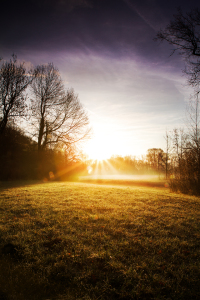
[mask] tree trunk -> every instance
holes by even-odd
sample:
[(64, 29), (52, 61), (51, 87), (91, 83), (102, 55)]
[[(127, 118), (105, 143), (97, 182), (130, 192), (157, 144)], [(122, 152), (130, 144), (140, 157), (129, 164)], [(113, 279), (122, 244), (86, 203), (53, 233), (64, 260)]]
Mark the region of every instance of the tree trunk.
[(44, 132), (44, 118), (42, 117), (40, 121), (39, 135), (38, 138), (38, 151), (39, 153), (42, 149), (42, 140)]
[(2, 134), (6, 126), (8, 118), (7, 119), (7, 115), (5, 115), (1, 121), (0, 124), (0, 134)]

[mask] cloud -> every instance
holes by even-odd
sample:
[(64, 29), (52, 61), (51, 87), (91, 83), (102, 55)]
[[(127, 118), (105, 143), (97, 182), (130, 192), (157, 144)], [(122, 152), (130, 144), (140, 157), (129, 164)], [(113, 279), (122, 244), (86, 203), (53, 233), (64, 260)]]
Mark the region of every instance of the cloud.
[(97, 122), (98, 118), (104, 119), (104, 122), (112, 122), (116, 128), (121, 125), (121, 128), (128, 129), (129, 134), (137, 128), (138, 132), (144, 131), (144, 125), (147, 132), (159, 125), (158, 131), (165, 132), (166, 127), (180, 126), (185, 109), (185, 102), (188, 88), (184, 87), (185, 80), (175, 68), (161, 67), (156, 66), (155, 70), (151, 65), (147, 65), (141, 61), (135, 61), (128, 59), (119, 60), (96, 56), (78, 55), (67, 55), (59, 61), (59, 68), (68, 88), (73, 87), (78, 94), (81, 101), (89, 112), (90, 117), (93, 123)]
[(31, 2), (32, 6), (35, 6), (39, 8), (39, 9), (48, 8), (55, 9), (59, 11), (64, 9), (65, 11), (69, 12), (78, 7), (92, 7), (92, 0), (33, 0), (29, 2)]
[[(116, 1), (113, 6), (113, 1), (109, 0), (104, 1), (78, 0), (59, 1), (55, 0), (41, 1), (37, 0), (24, 3), (25, 1), (14, 3), (13, 9), (10, 9), (9, 2), (5, 2), (1, 10), (5, 12), (0, 19), (0, 24), (3, 29), (0, 44), (5, 49), (5, 53), (12, 51), (18, 52), (22, 49), (29, 50), (54, 52), (52, 51), (67, 51), (68, 53), (83, 52), (88, 54), (92, 51), (101, 54), (118, 57), (127, 56), (131, 57), (133, 53), (144, 57), (155, 56), (155, 44), (152, 40), (155, 33), (134, 10), (130, 10), (123, 0)], [(8, 23), (8, 19), (13, 21)], [(147, 19), (142, 13), (145, 19)]]
[[(166, 128), (170, 128), (181, 124), (181, 117), (185, 109), (185, 103), (190, 92), (188, 88), (184, 87), (185, 79), (180, 72), (184, 65), (180, 57), (175, 55), (170, 57), (170, 47), (164, 43), (160, 45), (153, 42), (155, 32), (167, 23), (173, 14), (175, 5), (194, 5), (196, 1), (169, 0), (164, 2), (159, 0), (103, 0), (48, 0), (44, 1), (38, 0), (30, 1), (15, 1), (11, 8), (10, 1), (4, 1), (1, 7), (1, 13), (0, 24), (3, 29), (1, 33), (0, 48), (2, 57), (8, 60), (13, 52), (17, 54), (19, 59), (33, 63), (34, 65), (52, 62), (58, 67), (65, 82), (67, 88), (73, 87), (90, 116), (92, 124), (104, 122), (115, 132), (116, 138), (120, 135), (117, 141), (124, 140), (124, 147), (132, 152), (138, 140), (137, 148), (154, 147), (161, 147), (161, 142)], [(127, 138), (129, 145), (125, 144), (123, 135)]]
[(156, 29), (150, 21), (138, 10), (135, 4), (134, 2), (134, 4), (129, 0), (123, 0), (131, 9), (132, 10), (137, 13), (144, 22), (151, 28), (155, 31), (156, 31)]

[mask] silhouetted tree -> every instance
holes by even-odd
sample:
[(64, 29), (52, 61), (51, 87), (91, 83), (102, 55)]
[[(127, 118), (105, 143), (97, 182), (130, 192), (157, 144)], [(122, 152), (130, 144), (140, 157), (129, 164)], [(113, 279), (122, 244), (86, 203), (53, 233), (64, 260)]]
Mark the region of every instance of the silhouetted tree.
[(172, 54), (177, 51), (181, 55), (183, 56), (186, 62), (187, 66), (185, 71), (189, 77), (189, 83), (192, 85), (198, 85), (200, 82), (200, 12), (198, 8), (191, 10), (191, 12), (183, 14), (180, 8), (177, 13), (174, 17), (166, 27), (165, 29), (159, 31), (156, 36), (155, 40), (166, 41), (170, 44), (174, 46), (174, 50), (173, 50)]
[(173, 168), (173, 177), (170, 183), (172, 190), (176, 191), (179, 190), (185, 193), (200, 194), (200, 144), (199, 109), (199, 105), (198, 94), (196, 94), (196, 98), (191, 101), (188, 108), (188, 112), (187, 133), (182, 130), (174, 129), (172, 139), (173, 144), (174, 148), (173, 161), (174, 163)]
[(25, 67), (23, 63), (17, 64), (17, 57), (13, 54), (11, 61), (3, 63), (0, 69), (0, 135), (4, 130), (8, 121), (12, 118), (21, 117), (19, 116), (24, 116), (26, 106), (24, 92), (33, 79), (30, 73), (28, 74)]
[(174, 156), (173, 154), (174, 168), (174, 180), (171, 181), (171, 187), (175, 190), (179, 190), (186, 193), (200, 194), (200, 143), (199, 110), (199, 102), (198, 98), (199, 94), (200, 74), (200, 12), (198, 7), (190, 12), (185, 14), (179, 9), (173, 20), (167, 25), (165, 29), (158, 32), (156, 39), (158, 40), (165, 41), (174, 46), (172, 54), (177, 51), (185, 59), (186, 65), (186, 73), (189, 77), (189, 84), (193, 86), (195, 91), (194, 94), (194, 98), (190, 103), (188, 111), (188, 116), (189, 116), (187, 124), (188, 129), (186, 135), (182, 131), (174, 130), (173, 134)]
[(69, 148), (70, 147), (77, 142), (87, 137), (89, 133), (88, 124), (89, 122), (88, 117), (81, 104), (78, 98), (74, 93), (73, 89), (65, 91), (63, 83), (58, 70), (54, 66), (54, 65), (50, 63), (47, 65), (41, 65), (36, 67), (35, 72), (38, 74), (32, 84), (32, 89), (34, 98), (32, 100), (32, 114), (35, 120), (34, 125), (36, 128), (36, 133), (38, 145), (38, 152), (54, 146), (58, 144), (62, 144)]

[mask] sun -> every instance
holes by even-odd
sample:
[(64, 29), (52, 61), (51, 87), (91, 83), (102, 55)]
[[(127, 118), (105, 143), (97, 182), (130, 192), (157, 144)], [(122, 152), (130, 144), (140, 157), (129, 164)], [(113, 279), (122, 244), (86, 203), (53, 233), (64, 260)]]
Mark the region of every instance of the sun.
[(98, 139), (94, 138), (95, 139), (90, 140), (87, 145), (85, 149), (86, 154), (88, 155), (89, 159), (98, 160), (100, 161), (105, 160), (111, 157), (112, 155), (113, 154), (111, 149), (109, 148), (107, 143), (102, 139)]
[(97, 123), (93, 123), (93, 131), (94, 133), (91, 139), (84, 145), (83, 152), (87, 155), (89, 159), (96, 160), (100, 161), (109, 159), (111, 156), (116, 155), (122, 155), (124, 151), (123, 152), (124, 148), (123, 137), (121, 137), (111, 122), (109, 123), (102, 120), (101, 122)]

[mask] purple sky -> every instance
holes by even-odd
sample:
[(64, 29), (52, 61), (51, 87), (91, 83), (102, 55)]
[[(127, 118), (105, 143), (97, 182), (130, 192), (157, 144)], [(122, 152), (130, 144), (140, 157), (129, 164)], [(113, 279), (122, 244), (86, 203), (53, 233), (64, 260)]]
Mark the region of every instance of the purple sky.
[(43, 0), (16, 1), (2, 0), (1, 4), (0, 19), (1, 26), (0, 55), (4, 59), (9, 59), (12, 53), (16, 53), (19, 59), (34, 65), (52, 62), (57, 66), (65, 82), (67, 88), (73, 87), (83, 105), (88, 112), (93, 130), (93, 139), (87, 149), (90, 154), (100, 151), (103, 157), (113, 154), (126, 155), (134, 155), (145, 154), (148, 148), (157, 147), (165, 149), (165, 142), (164, 137), (166, 130), (171, 130), (184, 124), (185, 106), (191, 92), (189, 88), (185, 86), (186, 80), (182, 73), (184, 63), (178, 55), (169, 56), (173, 47), (165, 43), (160, 44), (153, 41), (157, 31), (166, 26), (179, 6), (185, 12), (199, 6), (199, 1), (195, 0), (188, 1), (170, 0), (166, 1), (154, 0)]

